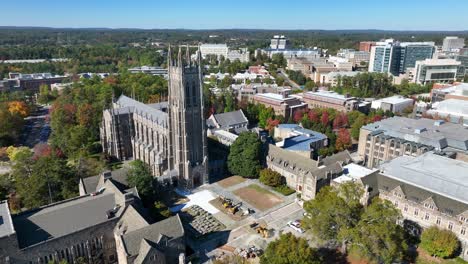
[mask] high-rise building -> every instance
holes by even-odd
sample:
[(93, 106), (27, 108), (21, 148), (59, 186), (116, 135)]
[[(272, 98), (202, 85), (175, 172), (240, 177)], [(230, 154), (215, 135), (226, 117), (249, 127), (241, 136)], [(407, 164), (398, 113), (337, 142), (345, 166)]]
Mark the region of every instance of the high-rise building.
[(374, 46), (371, 47), (370, 55), (369, 68), (369, 72), (390, 72), (390, 67), (392, 54), (392, 50), (393, 46), (392, 44), (393, 40), (388, 40), (385, 42), (379, 42), (378, 45)]
[(280, 35), (275, 35), (271, 40), (270, 48), (274, 50), (284, 50), (290, 48), (289, 41), (284, 35), (278, 36)]
[(200, 69), (201, 55), (198, 51), (196, 62), (191, 61), (188, 49), (184, 56), (179, 48), (177, 59), (173, 60), (169, 56), (169, 101), (155, 104), (144, 104), (123, 95), (113, 103), (113, 107), (104, 111), (101, 129), (101, 141), (104, 152), (120, 160), (133, 159), (144, 161), (150, 168), (154, 176), (162, 180), (176, 180), (180, 184), (189, 187), (199, 186), (207, 181), (207, 156), (205, 122), (203, 116), (202, 74)]
[(447, 52), (448, 52), (461, 49), (462, 48), (465, 46), (465, 39), (454, 36), (449, 36), (443, 39), (442, 51)]
[(431, 59), (435, 50), (435, 46), (434, 42), (396, 42), (392, 39), (388, 39), (383, 42), (377, 42), (375, 46), (371, 48), (371, 53), (369, 65), (369, 72), (387, 72), (397, 76), (406, 72), (410, 68), (415, 67), (416, 61), (428, 59)]

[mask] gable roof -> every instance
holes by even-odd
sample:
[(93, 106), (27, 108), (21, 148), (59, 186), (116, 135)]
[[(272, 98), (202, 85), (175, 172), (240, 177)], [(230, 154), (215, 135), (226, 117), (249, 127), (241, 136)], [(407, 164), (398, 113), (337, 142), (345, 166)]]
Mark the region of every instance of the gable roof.
[(216, 121), (221, 128), (228, 128), (235, 125), (239, 124), (248, 123), (248, 119), (245, 116), (242, 110), (239, 110), (235, 111), (218, 114), (214, 114), (214, 117)]
[(152, 104), (148, 105), (135, 100), (124, 95), (121, 95), (115, 103), (119, 108), (123, 108), (128, 107), (132, 112), (137, 113), (150, 119), (157, 122), (159, 124), (167, 124), (168, 120), (168, 114), (162, 110), (164, 107), (164, 103), (156, 104)]
[(126, 251), (130, 256), (135, 256), (139, 254), (140, 250), (141, 241), (144, 239), (153, 243), (157, 244), (162, 236), (168, 237), (169, 239), (178, 238), (184, 236), (184, 230), (179, 215), (176, 215), (148, 226), (141, 228), (123, 235), (122, 238)]
[(13, 216), (13, 221), (17, 235), (20, 248), (28, 247), (51, 239), (65, 236), (114, 219), (120, 215), (122, 209), (118, 210), (117, 214), (113, 218), (108, 218), (106, 212), (116, 206), (116, 199), (114, 193), (104, 193), (93, 196), (89, 195), (79, 197), (49, 205), (22, 213)]

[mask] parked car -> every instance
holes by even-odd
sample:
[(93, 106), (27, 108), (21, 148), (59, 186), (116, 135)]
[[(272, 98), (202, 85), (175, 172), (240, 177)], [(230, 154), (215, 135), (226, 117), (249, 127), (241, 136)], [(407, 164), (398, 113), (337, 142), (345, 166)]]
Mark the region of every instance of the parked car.
[(288, 226), (292, 228), (295, 231), (302, 234), (303, 232), (304, 234), (304, 230), (301, 228), (301, 224), (299, 220), (294, 220), (296, 221), (290, 221), (288, 222)]

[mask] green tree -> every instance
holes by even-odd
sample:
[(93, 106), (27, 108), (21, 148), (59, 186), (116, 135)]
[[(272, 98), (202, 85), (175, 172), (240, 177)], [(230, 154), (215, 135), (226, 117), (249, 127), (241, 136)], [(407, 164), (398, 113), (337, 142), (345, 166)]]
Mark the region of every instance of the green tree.
[(280, 174), (279, 173), (268, 168), (260, 171), (259, 181), (264, 184), (268, 186), (275, 187), (285, 184), (285, 178)]
[(274, 241), (269, 243), (263, 255), (261, 256), (260, 261), (261, 264), (316, 264), (323, 263), (316, 250), (313, 249), (309, 246), (308, 241), (303, 238), (299, 238), (290, 233), (280, 235), (278, 239)]
[(401, 217), (401, 212), (388, 201), (384, 201), (376, 198), (372, 202), (366, 209), (356, 227), (350, 231), (351, 242), (350, 240), (351, 249), (360, 255), (372, 260), (382, 263), (389, 264), (401, 261), (403, 258), (407, 249), (407, 245), (405, 241), (405, 237), (403, 228), (395, 222)]
[(360, 131), (361, 127), (365, 125), (366, 123), (366, 117), (364, 116), (359, 116), (354, 122), (348, 121), (352, 124), (351, 127), (351, 135), (353, 139), (357, 140), (359, 139)]
[(37, 99), (40, 104), (47, 104), (51, 99), (50, 91), (49, 90), (49, 86), (44, 84), (39, 86), (39, 95)]
[(259, 122), (258, 125), (262, 128), (266, 128), (268, 123), (269, 118), (270, 119), (274, 119), (275, 115), (273, 108), (269, 107), (268, 108), (261, 104), (259, 104), (258, 107), (259, 107), (258, 118)]
[(448, 258), (453, 256), (458, 250), (460, 246), (460, 242), (459, 241), (454, 233), (448, 230), (442, 230), (435, 226), (433, 226), (424, 230), (421, 236), (421, 247), (426, 251), (432, 256), (443, 258)]
[(259, 177), (257, 176), (261, 167), (260, 165), (261, 149), (261, 143), (256, 134), (251, 132), (242, 132), (239, 136), (231, 146), (230, 151), (227, 162), (229, 171), (233, 174), (239, 175), (244, 177), (253, 178)]
[(153, 177), (151, 174), (150, 168), (143, 162), (139, 160), (131, 161), (131, 167), (127, 174), (127, 180), (130, 187), (136, 187), (138, 191), (143, 197), (148, 199), (152, 197), (154, 193), (153, 182)]
[[(356, 197), (357, 201), (349, 202), (340, 194), (339, 190), (334, 189), (328, 186), (322, 188), (316, 196), (315, 199), (307, 201), (304, 205), (304, 210), (311, 216), (304, 218), (304, 224), (306, 227), (311, 229), (312, 233), (322, 240), (338, 240), (358, 223), (362, 207)], [(359, 188), (356, 184), (356, 189)]]
[(272, 55), (272, 59), (271, 59), (273, 64), (274, 64), (279, 68), (283, 68), (287, 66), (287, 62), (282, 53), (277, 53)]
[(78, 179), (73, 169), (67, 165), (67, 161), (54, 155), (44, 156), (32, 160), (32, 153), (29, 154), (25, 152), (24, 155), (18, 156), (13, 167), (12, 174), (14, 178), (16, 191), (25, 207), (30, 208), (38, 207), (50, 203), (74, 197), (78, 194)]

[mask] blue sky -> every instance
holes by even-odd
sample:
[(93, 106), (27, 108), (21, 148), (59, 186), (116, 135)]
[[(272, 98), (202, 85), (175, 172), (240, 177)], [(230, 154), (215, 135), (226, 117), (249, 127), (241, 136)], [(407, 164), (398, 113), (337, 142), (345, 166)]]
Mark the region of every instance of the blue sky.
[(88, 0), (2, 0), (0, 7), (2, 14), (0, 18), (0, 26), (39, 26), (62, 27), (100, 27), (123, 28), (172, 28), (205, 29), (255, 28), (268, 29), (376, 29), (399, 30), (468, 30), (468, 0), (319, 0), (234, 0)]

